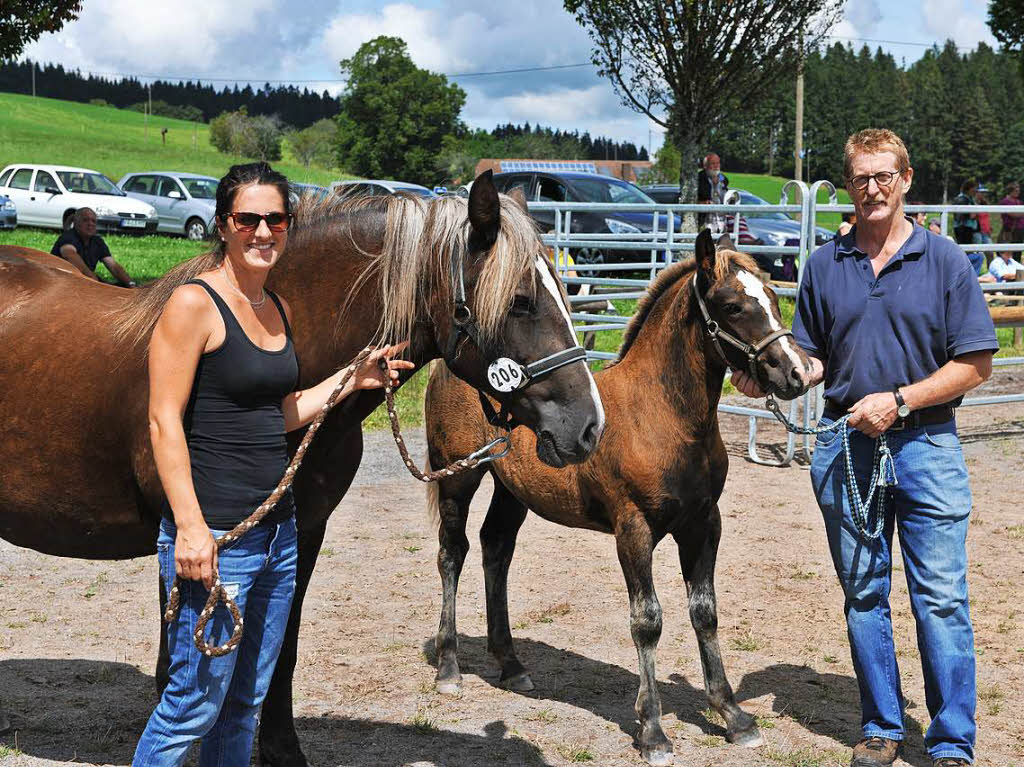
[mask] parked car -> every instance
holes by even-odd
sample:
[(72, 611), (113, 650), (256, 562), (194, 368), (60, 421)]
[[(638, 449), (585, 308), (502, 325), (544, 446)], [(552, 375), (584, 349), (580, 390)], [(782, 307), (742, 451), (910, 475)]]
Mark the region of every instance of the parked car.
[[(657, 204), (654, 200), (636, 186), (618, 178), (590, 173), (568, 172), (514, 172), (494, 174), (493, 180), (499, 192), (508, 194), (517, 187), (521, 189), (528, 202), (588, 202), (618, 204)], [(572, 233), (619, 234), (640, 234), (653, 232), (654, 213), (649, 212), (608, 211), (574, 212), (570, 219)], [(650, 250), (627, 250), (592, 248), (573, 249), (572, 256), (576, 264), (645, 262), (650, 260)], [(555, 215), (554, 211), (533, 211), (531, 215), (543, 232), (554, 232)], [(658, 231), (666, 232), (669, 222), (668, 214), (658, 214)], [(680, 230), (681, 218), (675, 215), (673, 225), (676, 232)]]
[(18, 223), (17, 206), (10, 198), (5, 195), (0, 195), (0, 229), (15, 229)]
[(431, 190), (421, 185), (405, 182), (386, 180), (364, 180), (334, 181), (330, 186), (331, 191), (341, 196), (370, 195), (392, 195), (400, 192), (430, 198), (438, 196)]
[(131, 232), (150, 233), (156, 230), (158, 223), (157, 212), (152, 206), (140, 200), (131, 199), (107, 177), (96, 171), (84, 168), (56, 165), (12, 164), (0, 171), (0, 193), (12, 199), (17, 207), (20, 224), (59, 229), (69, 228), (74, 211), (82, 207), (92, 208), (97, 216), (97, 229), (102, 232)]
[[(785, 212), (758, 212), (751, 210), (740, 215), (738, 245), (799, 246), (801, 224)], [(773, 280), (796, 280), (796, 271), (793, 257), (764, 254), (754, 254), (755, 259), (764, 271), (768, 272)], [(660, 202), (672, 204), (678, 203), (679, 185), (662, 185), (643, 187), (649, 194)], [(745, 206), (759, 206), (772, 204), (744, 189), (732, 189), (727, 197), (727, 203), (734, 196), (738, 197), (738, 202)], [(823, 227), (816, 227), (815, 246), (824, 244), (833, 238), (834, 232)], [(728, 232), (732, 234), (734, 226), (733, 215), (727, 215), (725, 224)]]
[(158, 231), (171, 234), (183, 235), (194, 241), (204, 240), (214, 228), (215, 201), (218, 179), (209, 176), (169, 171), (149, 171), (125, 174), (117, 184), (128, 196), (147, 203), (156, 209), (159, 218)]
[(319, 200), (325, 198), (331, 194), (330, 190), (322, 186), (313, 184), (298, 182), (289, 182), (289, 192), (290, 202), (293, 208), (298, 204), (300, 198), (304, 196), (313, 196)]

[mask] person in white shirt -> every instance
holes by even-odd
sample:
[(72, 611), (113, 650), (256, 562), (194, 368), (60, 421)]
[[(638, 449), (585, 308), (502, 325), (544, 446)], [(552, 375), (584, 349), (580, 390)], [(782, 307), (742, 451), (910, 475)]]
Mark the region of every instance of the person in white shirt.
[(985, 282), (1012, 282), (1018, 279), (1024, 279), (1024, 266), (1012, 258), (1010, 252), (1004, 252), (998, 254), (988, 266), (988, 274), (980, 276), (978, 281)]

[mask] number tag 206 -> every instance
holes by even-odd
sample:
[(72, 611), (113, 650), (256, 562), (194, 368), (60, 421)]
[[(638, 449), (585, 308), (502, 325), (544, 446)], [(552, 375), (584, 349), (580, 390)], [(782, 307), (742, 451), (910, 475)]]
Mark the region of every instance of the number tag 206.
[(488, 367), (488, 381), (496, 391), (506, 393), (516, 390), (524, 381), (524, 375), (520, 365), (510, 358), (499, 358)]

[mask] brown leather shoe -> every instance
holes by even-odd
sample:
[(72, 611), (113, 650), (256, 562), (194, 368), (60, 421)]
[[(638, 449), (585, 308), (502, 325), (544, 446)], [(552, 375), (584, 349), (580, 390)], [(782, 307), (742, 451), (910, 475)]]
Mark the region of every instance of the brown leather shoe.
[(850, 767), (888, 767), (893, 764), (899, 753), (901, 745), (901, 741), (892, 740), (879, 737), (869, 737), (859, 742), (854, 748)]

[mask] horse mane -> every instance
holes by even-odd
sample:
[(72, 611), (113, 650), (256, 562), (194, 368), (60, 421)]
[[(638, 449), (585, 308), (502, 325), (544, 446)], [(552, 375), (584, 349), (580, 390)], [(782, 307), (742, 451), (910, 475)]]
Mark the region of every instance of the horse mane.
[[(671, 287), (694, 272), (696, 268), (695, 258), (690, 256), (663, 270), (648, 287), (646, 293), (639, 300), (635, 312), (626, 327), (616, 361), (621, 361), (633, 344), (655, 304)], [(748, 255), (732, 250), (720, 250), (715, 260), (714, 279), (716, 284), (726, 279), (732, 270), (733, 266), (756, 274), (759, 270), (755, 261)]]
[[(323, 197), (304, 196), (296, 208), (295, 246), (300, 248), (305, 241), (323, 237), (325, 228), (344, 235), (370, 261), (349, 292), (354, 296), (358, 285), (375, 275), (380, 278), (381, 321), (375, 336), (379, 343), (395, 343), (410, 337), (417, 314), (425, 304), (428, 295), (436, 291), (446, 300), (451, 299), (451, 264), (454, 259), (469, 256), (468, 202), (465, 198), (447, 195), (431, 199), (405, 194), (383, 196)], [(534, 221), (515, 201), (502, 194), (500, 224), (496, 239), (481, 267), (472, 300), (472, 312), (485, 338), (494, 338), (502, 324), (524, 271), (533, 274), (533, 263), (541, 248)], [(384, 228), (380, 252), (368, 252), (356, 244), (353, 232), (355, 222), (368, 212), (384, 216)]]
[[(417, 312), (425, 305), (427, 294), (438, 290), (444, 299), (451, 299), (450, 264), (455, 257), (469, 255), (468, 200), (448, 195), (428, 200), (411, 195), (338, 197), (303, 194), (294, 209), (295, 225), (290, 233), (285, 257), (300, 258), (307, 244), (331, 238), (343, 238), (370, 261), (348, 291), (351, 297), (361, 284), (375, 275), (380, 277), (381, 322), (375, 334), (376, 343), (394, 343), (410, 338)], [(473, 313), (484, 338), (493, 338), (501, 325), (524, 271), (533, 274), (533, 261), (542, 250), (534, 222), (515, 200), (500, 194), (501, 210), (498, 236), (479, 272), (472, 304)], [(173, 290), (201, 273), (218, 267), (223, 257), (216, 249), (180, 263), (154, 282), (134, 292), (126, 305), (113, 310), (118, 338), (131, 344), (145, 343)], [(368, 252), (356, 242), (356, 230), (363, 230), (368, 215), (383, 215), (384, 227), (380, 252)], [(339, 311), (339, 323), (346, 314)]]

